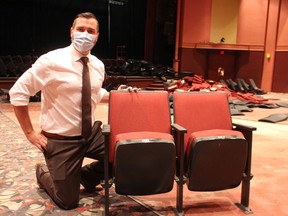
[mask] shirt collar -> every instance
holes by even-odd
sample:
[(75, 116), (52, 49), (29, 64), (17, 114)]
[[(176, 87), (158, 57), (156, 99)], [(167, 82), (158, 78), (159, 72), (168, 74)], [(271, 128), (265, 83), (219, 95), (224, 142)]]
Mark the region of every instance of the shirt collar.
[[(72, 60), (75, 61), (79, 61), (80, 58), (84, 56), (82, 55), (74, 48), (72, 42), (69, 47), (70, 50), (72, 55)], [(88, 57), (89, 61), (90, 59), (91, 54), (89, 51), (89, 54), (85, 57)]]

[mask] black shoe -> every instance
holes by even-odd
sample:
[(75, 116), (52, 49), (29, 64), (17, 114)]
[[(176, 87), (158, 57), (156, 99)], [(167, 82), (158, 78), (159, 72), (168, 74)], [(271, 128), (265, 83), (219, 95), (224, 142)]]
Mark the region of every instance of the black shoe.
[(84, 171), (82, 168), (81, 175), (80, 184), (85, 188), (82, 191), (82, 192), (87, 193), (92, 193), (97, 192), (103, 190), (103, 189), (100, 185), (100, 187), (97, 186), (101, 183), (100, 182), (96, 182), (92, 184), (91, 183), (90, 181), (89, 183), (89, 179), (91, 179), (91, 173), (90, 175), (88, 171)]
[(81, 179), (80, 182), (83, 187), (84, 187), (81, 191), (81, 192), (86, 193), (92, 193), (99, 192), (103, 190), (103, 188), (100, 184), (95, 186), (91, 186), (84, 183), (86, 182)]
[(83, 178), (81, 178), (80, 183), (84, 188), (82, 191), (82, 192), (87, 193), (92, 193), (96, 191), (96, 186), (92, 186), (87, 183)]
[(103, 190), (103, 188), (100, 184), (94, 187), (88, 187), (90, 186), (86, 187), (88, 186), (85, 187), (83, 184), (83, 182), (81, 182), (81, 185), (84, 187), (81, 191), (81, 192), (86, 194), (89, 193), (87, 194), (95, 193), (99, 192)]
[(37, 183), (40, 189), (45, 189), (43, 185), (41, 183), (40, 179), (43, 174), (48, 173), (49, 173), (47, 166), (45, 164), (37, 163), (35, 166), (36, 171), (36, 175)]

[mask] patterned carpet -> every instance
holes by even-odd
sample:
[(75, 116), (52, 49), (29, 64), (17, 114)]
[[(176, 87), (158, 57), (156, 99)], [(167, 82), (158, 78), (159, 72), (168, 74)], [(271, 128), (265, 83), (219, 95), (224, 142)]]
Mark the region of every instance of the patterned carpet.
[[(0, 111), (0, 135), (1, 139), (0, 144), (0, 155), (1, 159), (0, 170), (0, 215), (57, 215), (61, 216), (65, 215), (69, 216), (76, 215), (103, 215), (104, 203), (104, 196), (102, 191), (98, 194), (81, 194), (81, 196), (78, 209), (64, 211), (58, 208), (43, 190), (39, 189), (35, 179), (35, 163), (44, 161), (42, 154), (35, 148), (29, 144), (18, 125)], [(117, 195), (114, 193), (113, 188), (110, 189), (111, 201), (111, 209), (112, 215), (156, 215), (153, 211), (148, 208), (141, 205), (129, 197)]]

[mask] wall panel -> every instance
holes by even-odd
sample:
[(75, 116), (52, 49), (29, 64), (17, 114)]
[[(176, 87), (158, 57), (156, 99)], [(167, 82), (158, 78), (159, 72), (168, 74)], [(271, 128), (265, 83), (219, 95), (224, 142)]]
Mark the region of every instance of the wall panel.
[(274, 67), (275, 72), (273, 78), (272, 87), (272, 91), (275, 92), (288, 92), (288, 51), (281, 51), (275, 53), (275, 69)]
[(267, 16), (268, 0), (240, 0), (238, 21), (237, 40), (238, 45), (239, 44), (264, 44), (265, 37), (266, 23)]
[(194, 0), (185, 0), (187, 1), (183, 1), (185, 5), (184, 4), (184, 9), (183, 14), (184, 12), (183, 29), (183, 33), (181, 41), (182, 41), (182, 46), (185, 47), (192, 43), (207, 42), (210, 40), (211, 15), (211, 4), (212, 4), (211, 0), (200, 0), (202, 1)]

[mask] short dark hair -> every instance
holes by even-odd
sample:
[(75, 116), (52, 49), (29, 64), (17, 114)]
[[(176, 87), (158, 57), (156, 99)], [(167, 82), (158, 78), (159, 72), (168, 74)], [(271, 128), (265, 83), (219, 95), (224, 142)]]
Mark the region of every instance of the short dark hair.
[(85, 12), (77, 14), (75, 18), (74, 19), (72, 26), (72, 28), (74, 28), (77, 18), (81, 18), (80, 17), (88, 19), (95, 19), (97, 23), (97, 29), (99, 32), (99, 23), (96, 17), (93, 13), (89, 12)]

